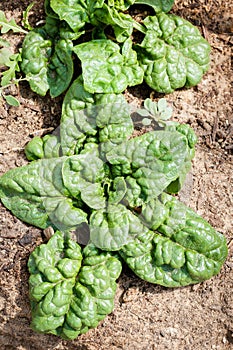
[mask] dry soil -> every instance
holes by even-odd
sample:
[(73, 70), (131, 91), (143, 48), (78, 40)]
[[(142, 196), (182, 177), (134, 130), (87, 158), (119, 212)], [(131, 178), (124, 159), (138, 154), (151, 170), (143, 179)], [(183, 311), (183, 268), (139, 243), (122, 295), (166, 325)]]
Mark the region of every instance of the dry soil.
[[(176, 0), (173, 12), (187, 19), (196, 25), (211, 45), (211, 67), (199, 85), (188, 90), (182, 89), (165, 97), (173, 107), (177, 121), (189, 123), (195, 130), (199, 138), (192, 170), (188, 183), (180, 195), (181, 200), (195, 210), (226, 237), (229, 249), (229, 256), (218, 276), (197, 285), (174, 289), (169, 289), (142, 281), (125, 267), (119, 279), (114, 311), (96, 328), (72, 341), (64, 341), (54, 336), (37, 334), (30, 329), (30, 307), (28, 297), (28, 273), (26, 265), (30, 252), (45, 239), (42, 231), (21, 222), (12, 215), (0, 204), (0, 349), (5, 350), (134, 350), (208, 350), (212, 349), (225, 350), (233, 349), (233, 247), (232, 224), (233, 213), (232, 186), (232, 144), (233, 125), (231, 91), (232, 76), (231, 63), (232, 36), (233, 28), (230, 2), (222, 0)], [(54, 99), (40, 97), (30, 91), (27, 83), (22, 83), (19, 88), (11, 88), (10, 92), (20, 100), (21, 104), (18, 108), (8, 106), (5, 102), (0, 102), (0, 175), (9, 169), (26, 163), (23, 150), (27, 142), (34, 136), (50, 132), (59, 125), (62, 97)], [(0, 7), (9, 18), (13, 16), (20, 25), (22, 13), (32, 0), (1, 0)], [(125, 92), (128, 100), (138, 105), (147, 97), (161, 97), (143, 85)], [(30, 23), (34, 26), (40, 25), (44, 17), (43, 0), (36, 0), (30, 16)], [(7, 36), (16, 52), (22, 43), (23, 35), (13, 34)]]

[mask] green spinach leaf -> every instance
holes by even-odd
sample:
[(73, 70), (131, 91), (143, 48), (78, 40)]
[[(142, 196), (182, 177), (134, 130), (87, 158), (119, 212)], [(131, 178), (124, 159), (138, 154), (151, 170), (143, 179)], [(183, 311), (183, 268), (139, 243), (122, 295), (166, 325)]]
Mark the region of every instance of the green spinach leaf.
[(104, 209), (93, 212), (90, 218), (90, 240), (95, 246), (100, 248), (104, 250), (115, 251), (120, 249), (126, 244), (131, 241), (143, 230), (143, 226), (138, 218), (133, 215), (124, 205), (120, 204), (110, 204)]
[(124, 91), (127, 86), (133, 86), (141, 83), (143, 79), (143, 70), (138, 64), (136, 52), (132, 48), (132, 43), (129, 38), (123, 45), (122, 48), (111, 40), (99, 39), (101, 40), (95, 40), (80, 44), (74, 47), (74, 51), (82, 62), (82, 72), (85, 90), (91, 93), (120, 93)]
[(96, 327), (101, 320), (114, 309), (114, 298), (116, 290), (116, 281), (121, 271), (121, 265), (120, 261), (109, 253), (99, 251), (93, 246), (88, 246), (82, 251), (79, 245), (69, 238), (57, 231), (47, 243), (36, 248), (29, 258), (28, 265), (30, 276), (29, 282), (32, 311), (32, 328), (38, 332), (54, 334), (66, 339), (74, 339), (80, 334), (86, 333), (91, 328)]
[(184, 129), (190, 139), (193, 138), (193, 143), (189, 143), (187, 136), (182, 133), (178, 125), (176, 126), (168, 127), (161, 131), (153, 131), (121, 143), (120, 145), (112, 149), (106, 156), (112, 167), (113, 175), (120, 176), (124, 175), (127, 186), (127, 192), (125, 198), (128, 202), (130, 206), (139, 206), (153, 198), (155, 198), (169, 186), (172, 193), (176, 191), (181, 185), (191, 165), (191, 160), (194, 155), (194, 146), (196, 142), (193, 131), (186, 125)]
[(92, 0), (85, 1), (79, 0), (75, 1), (71, 0), (60, 0), (59, 2), (56, 0), (50, 0), (50, 5), (53, 11), (58, 15), (60, 20), (66, 21), (71, 28), (77, 33), (86, 23), (90, 23), (91, 18), (96, 8), (102, 8), (104, 0), (100, 0), (96, 1)]
[(68, 157), (63, 157), (50, 159), (40, 159), (21, 168), (13, 169), (8, 172), (6, 176), (3, 175), (0, 180), (1, 184), (0, 196), (5, 206), (13, 212), (16, 216), (25, 221), (36, 226), (43, 228), (47, 227), (52, 224), (56, 227), (62, 230), (67, 230), (75, 227), (81, 223), (87, 221), (87, 214), (81, 209), (85, 202), (90, 208), (97, 209), (105, 207), (105, 200), (103, 190), (101, 183), (105, 175), (105, 170), (104, 163), (92, 152)]
[(120, 250), (120, 254), (125, 261), (134, 272), (141, 278), (152, 283), (160, 284), (167, 287), (177, 287), (194, 283), (198, 283), (211, 277), (219, 273), (221, 267), (227, 256), (227, 248), (226, 241), (223, 235), (214, 230), (204, 219), (173, 197), (167, 194), (163, 193), (159, 199), (153, 200), (142, 206), (142, 212), (140, 216), (145, 225), (156, 231), (149, 230), (145, 231), (134, 240), (125, 246)]
[(156, 12), (161, 12), (161, 11), (165, 12), (169, 12), (171, 9), (174, 3), (174, 0), (136, 0), (135, 3), (147, 5), (153, 7)]
[(88, 138), (98, 134), (98, 141), (100, 144), (101, 154), (103, 155), (112, 149), (111, 148), (130, 137), (133, 131), (133, 124), (130, 115), (129, 105), (127, 104), (123, 95), (119, 94), (91, 94), (84, 90), (82, 77), (80, 76), (72, 84), (65, 97), (62, 108), (62, 121), (60, 129), (61, 135), (61, 143), (63, 154), (66, 155), (76, 154), (80, 152)]
[(174, 15), (168, 15), (164, 13), (159, 13), (155, 16), (149, 16), (143, 21), (147, 29), (146, 35), (142, 43), (135, 47), (138, 53), (138, 59), (144, 71), (144, 79), (150, 87), (159, 92), (170, 93), (176, 89), (184, 86), (189, 87), (193, 86), (199, 83), (203, 75), (207, 71), (210, 60), (210, 46), (206, 40), (202, 37), (198, 29), (186, 20)]
[(108, 6), (105, 3), (102, 8), (95, 11), (94, 16), (92, 20), (92, 24), (101, 27), (106, 25), (110, 25), (113, 28), (116, 39), (119, 42), (123, 42), (128, 39), (131, 35), (133, 31), (133, 24), (134, 22), (131, 16), (118, 11), (116, 8)]
[(23, 43), (21, 69), (25, 74), (29, 82), (31, 89), (40, 95), (44, 96), (49, 89), (52, 97), (56, 97), (68, 88), (73, 75), (72, 46), (73, 46), (71, 41), (62, 39), (55, 43), (52, 38), (49, 38), (45, 30), (41, 29), (39, 30), (31, 31), (25, 38)]

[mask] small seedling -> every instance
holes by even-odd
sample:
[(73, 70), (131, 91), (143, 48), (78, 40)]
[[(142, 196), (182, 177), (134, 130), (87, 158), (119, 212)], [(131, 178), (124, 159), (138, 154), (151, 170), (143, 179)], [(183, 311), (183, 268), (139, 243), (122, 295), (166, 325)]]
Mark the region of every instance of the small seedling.
[(172, 115), (172, 107), (169, 106), (165, 98), (160, 99), (158, 102), (152, 101), (151, 99), (147, 98), (144, 102), (144, 109), (139, 109), (136, 111), (140, 116), (144, 117), (142, 120), (142, 125), (147, 126), (151, 125), (152, 121), (154, 121), (161, 127), (165, 127), (165, 126)]

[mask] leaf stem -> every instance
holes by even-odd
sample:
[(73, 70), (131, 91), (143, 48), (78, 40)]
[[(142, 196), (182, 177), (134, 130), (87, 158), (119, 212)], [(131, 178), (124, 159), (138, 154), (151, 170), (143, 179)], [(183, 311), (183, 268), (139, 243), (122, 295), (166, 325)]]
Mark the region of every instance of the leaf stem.
[(138, 22), (134, 21), (133, 20), (133, 25), (134, 29), (135, 29), (145, 34), (146, 34), (146, 28)]

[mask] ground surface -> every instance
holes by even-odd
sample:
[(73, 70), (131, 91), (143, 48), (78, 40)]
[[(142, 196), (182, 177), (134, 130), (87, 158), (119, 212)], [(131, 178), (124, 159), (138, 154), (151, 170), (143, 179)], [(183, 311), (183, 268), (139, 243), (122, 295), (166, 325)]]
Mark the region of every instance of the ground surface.
[[(213, 349), (224, 350), (233, 349), (233, 246), (232, 223), (233, 214), (232, 183), (232, 141), (233, 125), (230, 86), (232, 73), (230, 63), (232, 41), (232, 11), (229, 7), (229, 3), (222, 0), (177, 0), (173, 11), (197, 25), (212, 47), (211, 68), (199, 85), (189, 90), (181, 90), (165, 97), (173, 106), (178, 120), (189, 123), (195, 130), (199, 138), (189, 182), (181, 194), (181, 199), (205, 218), (218, 230), (226, 236), (229, 248), (229, 256), (219, 275), (206, 282), (193, 286), (175, 289), (168, 289), (141, 281), (125, 268), (120, 278), (115, 303), (115, 310), (97, 328), (71, 342), (61, 340), (53, 336), (36, 334), (30, 328), (30, 308), (28, 298), (28, 274), (26, 266), (29, 253), (44, 240), (41, 230), (28, 226), (15, 218), (0, 204), (0, 349), (5, 350), (66, 350), (162, 350), (169, 349), (190, 350)], [(53, 100), (39, 97), (32, 93), (25, 82), (18, 90), (10, 91), (17, 96), (21, 103), (19, 108), (10, 107), (5, 104), (0, 105), (0, 175), (9, 169), (26, 163), (23, 151), (25, 144), (34, 136), (49, 132), (59, 125), (61, 98)], [(13, 16), (20, 24), (21, 15), (31, 0), (0, 0), (0, 10), (6, 11), (8, 17)], [(150, 96), (159, 97), (143, 86), (127, 92), (129, 100), (139, 104), (141, 100)], [(43, 1), (36, 0), (30, 19), (34, 26), (43, 19)], [(16, 50), (24, 37), (17, 35), (9, 37)]]

